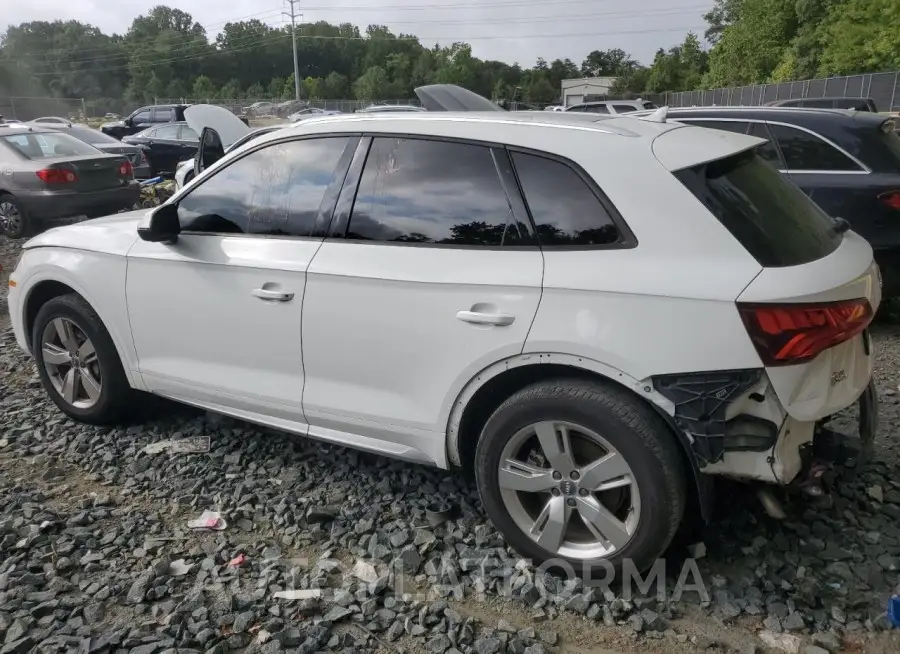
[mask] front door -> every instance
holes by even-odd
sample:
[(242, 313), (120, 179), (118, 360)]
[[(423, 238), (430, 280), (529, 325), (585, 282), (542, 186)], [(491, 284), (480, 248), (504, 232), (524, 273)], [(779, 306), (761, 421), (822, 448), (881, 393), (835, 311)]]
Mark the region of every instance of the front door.
[(339, 440), (379, 452), (439, 463), (443, 461), (447, 415), (461, 387), (489, 364), (520, 353), (540, 301), (543, 264), (504, 149), (456, 142), (375, 136), (368, 154), (363, 141), (348, 174), (330, 233), (309, 268), (303, 324), (305, 374), (304, 410), (309, 421), (311, 435)]
[(284, 427), (305, 423), (302, 410), (303, 372), (301, 317), (307, 269), (322, 242), (323, 225), (330, 213), (356, 140), (348, 136), (268, 143), (223, 166), (175, 200), (182, 233), (173, 245), (138, 241), (129, 254), (126, 291), (130, 321), (141, 374), (149, 390), (212, 408), (221, 408), (251, 418), (258, 414), (285, 422)]

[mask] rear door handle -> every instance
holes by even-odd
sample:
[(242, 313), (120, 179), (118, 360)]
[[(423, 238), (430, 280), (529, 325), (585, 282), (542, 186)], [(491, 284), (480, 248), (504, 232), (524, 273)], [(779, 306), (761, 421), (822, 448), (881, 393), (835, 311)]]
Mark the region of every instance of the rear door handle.
[(467, 323), (500, 326), (508, 326), (514, 322), (515, 316), (509, 314), (497, 313), (489, 313), (470, 311), (460, 311), (456, 314), (456, 318)]
[(294, 296), (294, 292), (284, 291), (280, 291), (263, 288), (258, 288), (253, 290), (253, 295), (258, 298), (269, 301), (273, 301), (286, 302), (292, 300)]

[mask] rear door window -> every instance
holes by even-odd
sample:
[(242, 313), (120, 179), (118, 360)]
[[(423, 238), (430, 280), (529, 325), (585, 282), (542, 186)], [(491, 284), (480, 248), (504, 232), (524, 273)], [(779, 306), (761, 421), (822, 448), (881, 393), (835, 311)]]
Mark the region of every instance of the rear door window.
[(819, 171), (838, 172), (857, 172), (862, 170), (859, 165), (838, 149), (815, 134), (794, 127), (778, 124), (768, 123), (769, 129), (777, 142), (783, 156), (789, 172)]
[(823, 258), (835, 250), (843, 238), (835, 228), (834, 221), (794, 184), (787, 180), (752, 151), (735, 155), (678, 171), (673, 173), (746, 249), (764, 267), (779, 267), (801, 265)]
[(610, 114), (608, 107), (605, 105), (589, 105), (584, 108), (584, 111), (589, 113), (606, 114)]
[(490, 147), (463, 143), (410, 138), (375, 137), (368, 153), (352, 211), (346, 239), (393, 243), (437, 244), (473, 247), (516, 246), (530, 244), (531, 239), (526, 227), (517, 223), (501, 179)]
[(153, 138), (164, 140), (178, 140), (180, 132), (180, 126), (175, 124), (170, 125), (165, 125), (156, 129)]
[(158, 108), (154, 110), (153, 122), (164, 123), (174, 121), (175, 117), (175, 113), (173, 108), (166, 107), (168, 108)]
[(612, 105), (614, 109), (617, 114), (626, 113), (637, 111), (637, 107), (631, 105), (617, 104)]

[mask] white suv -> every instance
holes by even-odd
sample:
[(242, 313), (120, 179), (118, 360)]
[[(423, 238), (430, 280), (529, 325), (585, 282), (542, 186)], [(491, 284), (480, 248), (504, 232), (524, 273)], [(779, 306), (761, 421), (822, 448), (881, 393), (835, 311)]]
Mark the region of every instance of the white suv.
[(223, 156), (213, 132), (201, 138), (202, 175), (160, 207), (53, 229), (29, 241), (10, 281), (9, 305), (17, 342), (33, 354), (46, 392), (66, 415), (92, 424), (116, 420), (130, 407), (135, 391), (144, 391), (286, 431), (442, 468), (473, 469), (487, 513), (515, 549), (537, 561), (559, 559), (576, 566), (651, 565), (671, 540), (688, 506), (707, 507), (709, 474), (783, 485), (801, 477), (819, 421), (855, 402), (870, 386), (872, 363), (866, 328), (880, 301), (879, 278), (868, 243), (832, 219), (756, 155), (754, 137), (666, 122), (660, 114), (645, 119), (544, 112), (410, 112), (316, 118), (261, 136)]

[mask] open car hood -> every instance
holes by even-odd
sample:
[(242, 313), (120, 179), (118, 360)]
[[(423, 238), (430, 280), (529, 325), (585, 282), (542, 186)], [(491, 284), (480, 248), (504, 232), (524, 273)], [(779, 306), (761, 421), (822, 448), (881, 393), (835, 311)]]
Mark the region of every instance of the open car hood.
[(249, 132), (250, 128), (234, 114), (230, 111), (219, 106), (204, 104), (194, 104), (185, 109), (184, 114), (186, 122), (200, 136), (203, 129), (209, 127), (217, 132), (224, 148), (226, 148)]
[(473, 92), (453, 84), (434, 84), (415, 88), (415, 92), (423, 107), (428, 111), (476, 111), (480, 112), (489, 111), (505, 111), (500, 106), (484, 97)]

